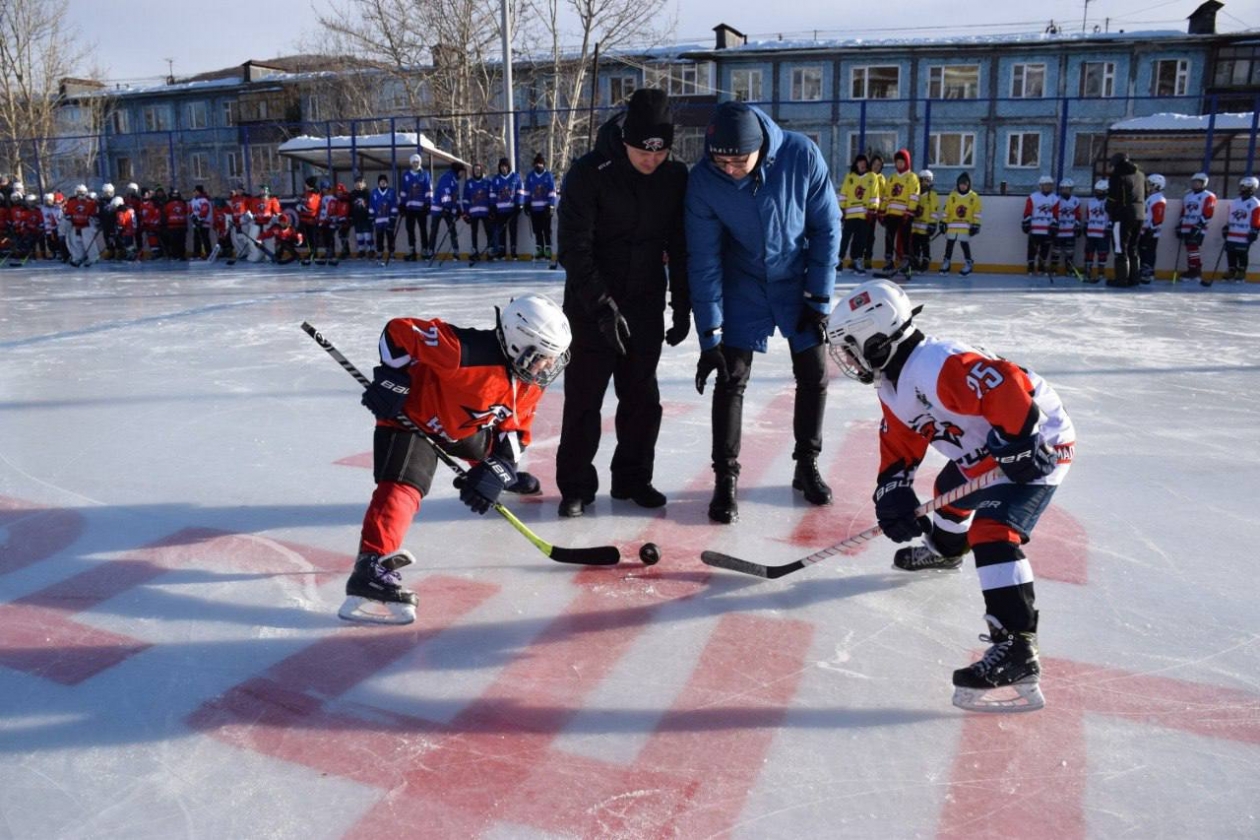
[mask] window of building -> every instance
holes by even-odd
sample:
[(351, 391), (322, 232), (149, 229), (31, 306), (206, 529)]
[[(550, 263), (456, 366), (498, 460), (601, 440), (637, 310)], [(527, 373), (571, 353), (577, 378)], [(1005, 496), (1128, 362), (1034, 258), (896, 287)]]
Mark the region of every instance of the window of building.
[(929, 134), (929, 143), (928, 166), (947, 167), (971, 167), (975, 165), (974, 157), (976, 137), (975, 133), (951, 132), (943, 132)]
[(156, 106), (147, 106), (142, 109), (142, 120), (145, 131), (165, 131), (171, 128), (170, 110), (168, 106)]
[(1011, 168), (1035, 168), (1040, 166), (1040, 134), (1036, 132), (1013, 132), (1008, 135), (1008, 143), (1007, 166)]
[(1245, 87), (1260, 83), (1260, 46), (1248, 45), (1235, 45), (1220, 47), (1213, 73), (1213, 82), (1216, 87)]
[(708, 93), (707, 66), (703, 70), (697, 63), (679, 63), (659, 67), (653, 72), (654, 86), (663, 88), (672, 96), (693, 96)]
[(222, 102), (221, 114), (223, 127), (230, 127), (235, 126), (238, 120), (238, 103), (234, 100)]
[(822, 97), (822, 83), (823, 71), (820, 66), (794, 67), (791, 72), (791, 80), (790, 101), (820, 101)]
[(191, 153), (189, 157), (189, 166), (191, 177), (197, 180), (206, 180), (208, 171), (206, 153)]
[(609, 105), (620, 105), (625, 103), (637, 87), (637, 81), (636, 76), (629, 74), (610, 76), (609, 81)]
[(1045, 93), (1046, 64), (1015, 64), (1012, 69), (1011, 90), (1011, 98), (1043, 98)]
[(258, 120), (267, 120), (269, 116), (268, 100), (260, 100), (256, 102), (256, 112)]
[(974, 99), (979, 97), (980, 65), (943, 65), (929, 68), (927, 96), (931, 99)]
[(697, 128), (678, 128), (675, 132), (674, 141), (671, 151), (674, 159), (689, 162), (695, 161), (704, 157), (705, 141), (704, 130)]
[(896, 132), (876, 132), (868, 131), (865, 135), (865, 144), (861, 145), (862, 136), (855, 132), (849, 133), (848, 150), (848, 160), (849, 164), (859, 154), (864, 154), (869, 158), (878, 153), (887, 163), (887, 167), (891, 172), (892, 166), (892, 156), (898, 147), (898, 137)]
[(185, 104), (185, 127), (189, 129), (203, 129), (207, 127), (207, 107), (204, 101), (190, 102)]
[(117, 181), (124, 182), (130, 181), (134, 178), (132, 163), (130, 158), (125, 156), (120, 156), (115, 159), (115, 177)]
[(317, 94), (311, 93), (303, 97), (303, 119), (308, 120), (317, 120), (321, 119), (320, 97)]
[(1152, 94), (1156, 96), (1185, 96), (1188, 90), (1189, 62), (1185, 59), (1174, 60), (1158, 60), (1154, 62), (1152, 81)]
[(1092, 168), (1096, 162), (1101, 161), (1105, 152), (1106, 134), (1102, 133), (1078, 132), (1075, 137), (1073, 157), (1073, 167), (1082, 168)]
[(851, 99), (899, 99), (899, 67), (894, 65), (888, 66), (865, 66), (853, 68), (851, 72)]
[(109, 117), (109, 124), (114, 134), (124, 134), (130, 132), (130, 126), (129, 111), (123, 109), (119, 109), (112, 112)]
[(1081, 66), (1080, 97), (1114, 97), (1115, 73), (1115, 62), (1083, 62)]
[(744, 68), (731, 70), (731, 92), (735, 100), (740, 101), (758, 102), (762, 100), (762, 71), (758, 69), (752, 69)]
[(225, 165), (227, 177), (233, 179), (240, 178), (242, 175), (240, 155), (237, 152), (234, 151), (225, 153)]
[(821, 149), (821, 132), (817, 131), (807, 131), (801, 131), (802, 134), (813, 142), (817, 146)]

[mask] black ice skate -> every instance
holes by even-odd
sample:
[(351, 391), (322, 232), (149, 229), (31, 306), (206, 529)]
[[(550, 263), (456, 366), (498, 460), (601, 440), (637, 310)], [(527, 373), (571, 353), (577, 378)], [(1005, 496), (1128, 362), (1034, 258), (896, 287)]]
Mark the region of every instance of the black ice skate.
[(992, 644), (980, 660), (968, 667), (954, 671), (953, 678), (954, 690), (953, 705), (971, 711), (1002, 712), (1016, 712), (1038, 710), (1046, 704), (1039, 685), (1040, 667), (1036, 644), (1035, 617), (1033, 630), (1010, 634), (992, 614), (984, 618), (991, 628), (989, 634), (979, 636), (980, 640)]
[(963, 559), (962, 555), (954, 556), (943, 556), (931, 546), (926, 544), (900, 548), (895, 552), (893, 564), (896, 568), (907, 571), (946, 571), (959, 569)]
[(417, 598), (414, 592), (402, 588), (398, 570), (415, 562), (414, 556), (407, 550), (399, 550), (383, 556), (366, 552), (360, 554), (356, 560), (354, 569), (346, 585), (346, 598), (339, 611), (339, 617), (345, 620), (387, 624), (408, 624), (414, 622)]

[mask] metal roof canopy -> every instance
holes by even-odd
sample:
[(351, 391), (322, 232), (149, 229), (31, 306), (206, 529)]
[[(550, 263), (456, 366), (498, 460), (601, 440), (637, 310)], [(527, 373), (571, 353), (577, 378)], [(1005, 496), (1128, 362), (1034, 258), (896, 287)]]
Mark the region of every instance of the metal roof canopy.
[(304, 136), (296, 137), (280, 145), (277, 150), (279, 154), (323, 169), (330, 169), (334, 172), (345, 171), (353, 172), (371, 169), (408, 169), (410, 156), (417, 152), (428, 157), (431, 165), (433, 161), (456, 162), (469, 166), (467, 162), (450, 153), (440, 149), (425, 135), (412, 132), (396, 132), (372, 135), (320, 137)]

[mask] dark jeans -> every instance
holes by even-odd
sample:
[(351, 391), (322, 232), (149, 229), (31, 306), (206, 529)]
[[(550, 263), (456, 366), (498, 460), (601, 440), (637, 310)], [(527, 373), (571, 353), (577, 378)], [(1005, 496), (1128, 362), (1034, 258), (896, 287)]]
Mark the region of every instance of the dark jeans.
[[(727, 364), (728, 380), (715, 385), (712, 407), (712, 466), (718, 475), (729, 474), (738, 475), (740, 470), (738, 458), (741, 450), (743, 397), (751, 372), (754, 351), (735, 349), (723, 345), (722, 350)], [(816, 458), (822, 450), (822, 429), (828, 381), (826, 346), (821, 344), (792, 356), (793, 373), (796, 384), (793, 425), (795, 443), (793, 457), (797, 459)]]
[[(499, 210), (492, 222), (492, 229), (493, 245), (500, 257), (509, 252), (513, 256), (517, 255), (518, 241), (517, 218), (519, 214), (519, 210), (515, 208), (509, 211)], [(504, 236), (506, 230), (510, 247), (505, 247)]]
[(430, 236), (424, 219), (428, 213), (427, 208), (404, 208), (405, 224), (409, 249), (415, 252), (415, 227), (419, 228), (422, 250), (428, 251), (430, 244)]

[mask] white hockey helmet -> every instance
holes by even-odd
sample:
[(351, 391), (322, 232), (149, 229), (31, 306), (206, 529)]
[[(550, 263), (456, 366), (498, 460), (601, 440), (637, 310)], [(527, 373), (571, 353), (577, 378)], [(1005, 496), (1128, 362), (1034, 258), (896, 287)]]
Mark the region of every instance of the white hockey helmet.
[(116, 196), (110, 200), (109, 205), (110, 209), (115, 210), (123, 206), (124, 206), (125, 202), (123, 198), (119, 196)]
[(1075, 186), (1074, 180), (1070, 178), (1064, 178), (1059, 181), (1058, 187), (1060, 191), (1065, 190), (1073, 190)]
[(420, 170), (422, 163), (422, 157), (417, 153), (411, 155), (409, 159), (410, 166), (414, 170)]
[(1149, 175), (1148, 180), (1149, 184), (1153, 187), (1155, 191), (1163, 191), (1166, 186), (1166, 180), (1163, 175), (1156, 173)]
[(1055, 182), (1053, 178), (1049, 175), (1042, 175), (1037, 182), (1039, 187), (1049, 186), (1053, 188)]
[(569, 321), (559, 305), (546, 296), (535, 293), (527, 293), (511, 300), (498, 316), (498, 338), (513, 372), (521, 380), (545, 387), (557, 378), (569, 361), (572, 336)]
[(101, 189), (101, 195), (107, 198), (113, 198), (115, 191), (115, 186), (111, 183), (105, 183)]
[(1254, 193), (1258, 189), (1260, 189), (1260, 181), (1254, 176), (1245, 176), (1239, 181), (1240, 190), (1249, 195)]
[(849, 292), (836, 306), (828, 318), (826, 334), (829, 354), (846, 375), (868, 384), (875, 382), (879, 372), (891, 359), (897, 347), (917, 331), (912, 326), (912, 319), (923, 307), (913, 308), (908, 297), (901, 287), (887, 280), (877, 279), (862, 283)]
[(12, 182), (12, 195), (17, 196), (21, 196), (24, 192), (24, 184), (20, 180)]
[(923, 169), (917, 174), (921, 182), (925, 181), (929, 183), (934, 183), (934, 173), (929, 169)]
[(126, 185), (126, 191), (129, 195), (134, 194), (138, 194), (140, 190), (138, 184), (131, 182)]
[(1109, 181), (1106, 179), (1099, 179), (1094, 184), (1093, 188), (1096, 193), (1107, 193), (1109, 190)]
[(1205, 189), (1209, 181), (1209, 176), (1203, 172), (1197, 172), (1192, 175), (1190, 179), (1192, 186), (1197, 182), (1202, 182), (1200, 187), (1197, 189)]
[(53, 206), (55, 203), (55, 194), (50, 192), (43, 195), (43, 201), (45, 205), (49, 206)]
[(84, 197), (87, 196), (88, 192), (86, 185), (80, 184), (76, 186), (74, 191), (76, 196)]
[(90, 191), (87, 197), (92, 200), (96, 200), (98, 197), (97, 193), (94, 191)]
[(33, 205), (38, 203), (38, 196), (34, 193), (25, 196), (26, 202)]

